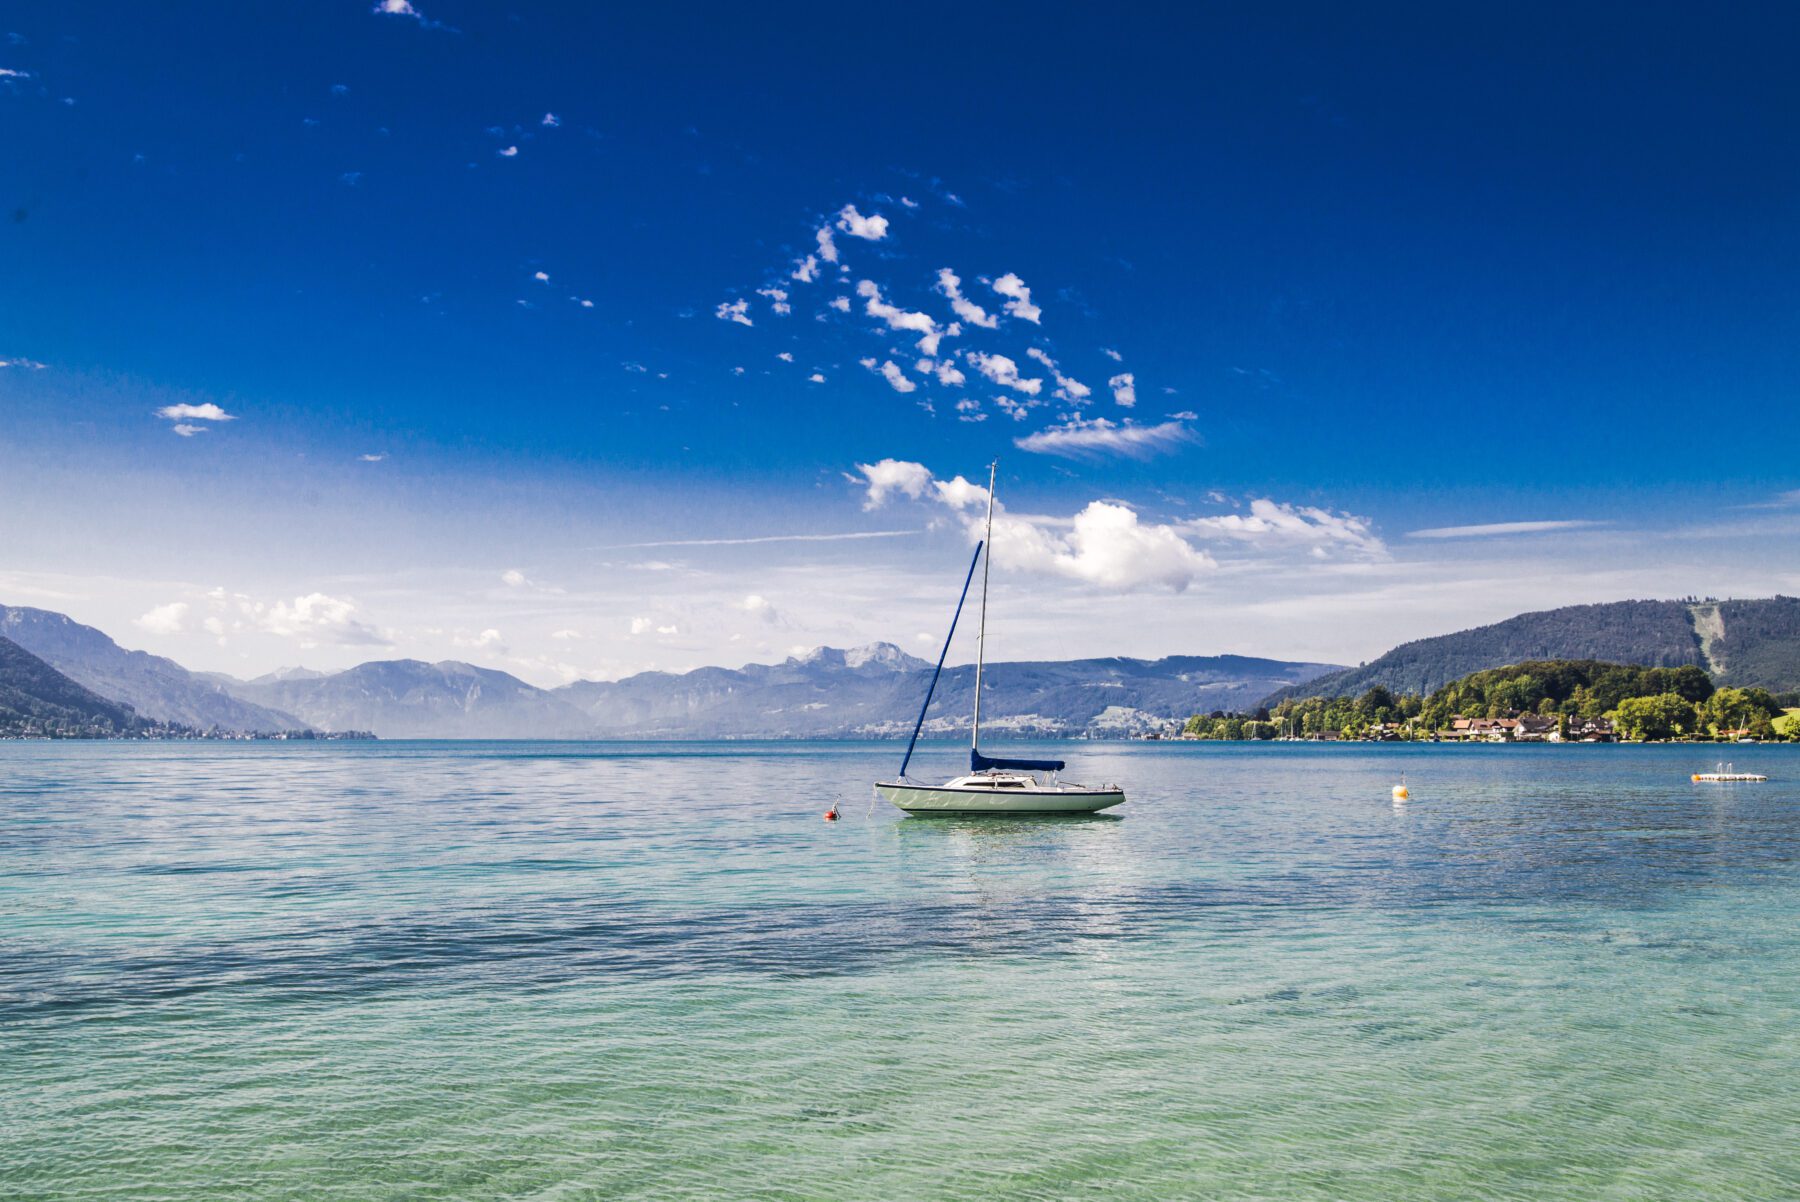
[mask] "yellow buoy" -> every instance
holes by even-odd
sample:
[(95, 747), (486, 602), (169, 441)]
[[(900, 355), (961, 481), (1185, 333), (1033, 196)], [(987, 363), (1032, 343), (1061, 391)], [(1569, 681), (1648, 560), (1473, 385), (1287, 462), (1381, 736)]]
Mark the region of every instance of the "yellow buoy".
[(1408, 788), (1404, 785), (1395, 785), (1392, 790), (1392, 796), (1394, 800), (1407, 800), (1409, 796)]

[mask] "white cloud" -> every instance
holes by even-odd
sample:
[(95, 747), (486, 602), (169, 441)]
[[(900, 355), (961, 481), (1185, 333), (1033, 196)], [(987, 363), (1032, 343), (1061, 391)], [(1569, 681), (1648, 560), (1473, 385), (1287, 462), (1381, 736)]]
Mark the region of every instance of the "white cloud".
[(636, 637), (650, 632), (655, 626), (654, 620), (646, 617), (633, 617), (630, 622), (630, 634)]
[(185, 602), (174, 602), (153, 608), (133, 621), (135, 625), (150, 633), (162, 635), (171, 635), (179, 632), (183, 629), (190, 606)]
[(951, 361), (947, 359), (936, 362), (935, 374), (940, 384), (949, 387), (957, 387), (966, 383), (966, 375)]
[(830, 307), (840, 312), (847, 313), (851, 310), (851, 300), (846, 296), (838, 296), (829, 302)]
[(814, 372), (808, 377), (808, 381), (812, 383), (821, 384), (826, 382), (826, 378), (822, 373)]
[(533, 273), (533, 279), (541, 283), (548, 283), (551, 277), (545, 272), (540, 270)]
[(988, 488), (969, 481), (959, 474), (950, 481), (934, 480), (932, 484), (937, 500), (953, 509), (962, 510), (977, 507), (985, 507), (988, 497)]
[(656, 628), (658, 634), (669, 635), (674, 635), (679, 633), (677, 625), (669, 624), (671, 625), (661, 625)]
[(749, 594), (736, 604), (738, 608), (767, 624), (778, 624), (781, 618), (773, 604), (765, 597), (759, 594)]
[(1056, 363), (1048, 353), (1038, 348), (1034, 347), (1027, 350), (1027, 354), (1051, 371), (1057, 386), (1052, 395), (1077, 406), (1083, 404), (1091, 395), (1091, 388), (1083, 383), (1063, 374)]
[(1123, 407), (1134, 407), (1137, 401), (1134, 373), (1120, 373), (1109, 378), (1108, 385), (1112, 390), (1116, 403)]
[(715, 308), (715, 315), (720, 319), (748, 326), (753, 326), (753, 321), (747, 314), (748, 301), (740, 298), (732, 302), (722, 303)]
[(1184, 410), (1167, 414), (1166, 416), (1171, 419), (1181, 421), (1193, 421), (1198, 419), (1197, 413), (1190, 410)]
[(32, 370), (43, 370), (47, 366), (43, 363), (27, 359), (20, 358), (18, 359), (0, 359), (0, 369), (14, 367)]
[(1180, 592), (1202, 573), (1217, 566), (1212, 557), (1190, 545), (1172, 525), (1143, 524), (1134, 510), (1120, 503), (1095, 500), (1077, 513), (1065, 532), (1013, 515), (996, 516), (993, 552), (997, 564), (1028, 571), (1046, 570), (1102, 588), (1127, 591), (1159, 585)]
[(1024, 421), (1032, 409), (1042, 403), (1030, 398), (1021, 400), (1006, 394), (1000, 394), (991, 398), (994, 406), (1016, 421)]
[(741, 366), (735, 366), (731, 369), (731, 373), (735, 376), (743, 376), (745, 373), (745, 368)]
[(969, 352), (964, 358), (982, 374), (995, 383), (1034, 397), (1042, 390), (1042, 380), (1037, 378), (1021, 378), (1017, 362), (1005, 355), (990, 355), (979, 352)]
[(950, 300), (952, 309), (960, 319), (980, 328), (993, 329), (998, 327), (998, 318), (964, 296), (960, 289), (961, 279), (949, 268), (941, 268), (938, 273), (937, 289)]
[(1453, 539), (1528, 534), (1587, 529), (1605, 526), (1611, 523), (1593, 520), (1543, 520), (1539, 521), (1520, 521), (1422, 529), (1408, 532), (1407, 537), (1429, 539)]
[(33, 77), (30, 72), (7, 68), (0, 68), (0, 78), (7, 78), (28, 79)]
[[(995, 565), (1040, 574), (1053, 574), (1107, 590), (1128, 591), (1150, 587), (1184, 590), (1198, 575), (1217, 566), (1209, 555), (1188, 542), (1179, 526), (1143, 523), (1133, 508), (1117, 502), (1095, 500), (1070, 518), (1016, 515), (996, 503), (991, 548)], [(857, 465), (869, 481), (869, 509), (897, 492), (945, 506), (958, 514), (971, 541), (983, 537), (988, 490), (959, 476), (947, 482), (938, 480), (921, 464), (888, 459), (873, 467)]]
[(523, 587), (529, 583), (528, 579), (522, 571), (517, 569), (510, 569), (502, 573), (501, 579), (507, 585), (513, 587)]
[(831, 228), (827, 226), (817, 230), (816, 239), (818, 247), (818, 257), (825, 262), (834, 263), (839, 262), (839, 255)]
[(372, 10), (375, 14), (410, 17), (422, 21), (426, 18), (407, 0), (379, 0)]
[(988, 415), (981, 411), (981, 406), (979, 400), (971, 398), (964, 398), (957, 401), (955, 405), (959, 421), (969, 423), (977, 423), (986, 421)]
[(770, 300), (773, 311), (781, 316), (791, 313), (791, 306), (788, 300), (788, 293), (783, 289), (776, 287), (765, 287), (757, 290), (757, 294)]
[(229, 414), (216, 404), (208, 403), (198, 405), (182, 403), (163, 407), (156, 411), (156, 416), (171, 420), (200, 420), (221, 422), (235, 420), (234, 415)]
[(860, 280), (857, 286), (857, 294), (865, 298), (865, 311), (871, 316), (883, 320), (889, 328), (919, 333), (918, 347), (926, 355), (936, 356), (939, 340), (945, 332), (928, 314), (903, 310), (884, 301), (879, 288), (872, 280)]
[(382, 453), (366, 453), (359, 456), (362, 462), (372, 463), (381, 462), (388, 458), (388, 454), (384, 452)]
[(562, 641), (574, 641), (581, 640), (583, 637), (579, 632), (571, 629), (562, 629), (551, 633), (550, 637), (555, 640)]
[(1199, 536), (1221, 538), (1262, 546), (1302, 546), (1322, 549), (1334, 546), (1373, 556), (1386, 555), (1386, 546), (1374, 533), (1369, 519), (1345, 513), (1335, 513), (1321, 508), (1280, 503), (1265, 498), (1251, 501), (1249, 514), (1214, 515), (1191, 519), (1183, 524), (1184, 529)]
[(1070, 458), (1096, 458), (1108, 455), (1117, 455), (1141, 460), (1172, 451), (1194, 440), (1193, 432), (1184, 423), (1171, 421), (1152, 426), (1139, 426), (1132, 423), (1116, 424), (1104, 418), (1085, 420), (1077, 418), (1059, 426), (1053, 426), (1015, 440), (1015, 445), (1026, 451)]
[(555, 128), (561, 125), (560, 118), (555, 114), (550, 112), (546, 112), (539, 123), (544, 127)]
[(815, 255), (809, 253), (804, 258), (797, 260), (795, 268), (789, 277), (797, 282), (808, 283), (815, 281), (818, 277), (818, 261)]
[(783, 351), (776, 354), (778, 360), (792, 364), (795, 360), (792, 352)]
[(892, 494), (899, 493), (918, 500), (933, 481), (932, 473), (920, 463), (887, 458), (873, 464), (856, 464), (866, 481), (867, 495), (863, 509), (873, 510), (883, 505)]
[(178, 423), (171, 428), (179, 437), (190, 438), (196, 435), (208, 432), (209, 427), (195, 425), (184, 423)]
[(1122, 362), (1122, 356), (1120, 352), (1112, 348), (1102, 348), (1102, 353), (1111, 359), (1116, 362)]
[(886, 237), (889, 223), (885, 217), (878, 215), (862, 216), (854, 205), (846, 205), (839, 213), (836, 223), (837, 228), (855, 237), (872, 241), (878, 241)]
[(293, 602), (279, 602), (267, 607), (253, 603), (246, 608), (260, 629), (270, 633), (297, 638), (305, 647), (327, 642), (349, 645), (391, 645), (392, 640), (357, 619), (355, 602), (319, 593), (295, 597)]
[(504, 157), (508, 158), (515, 157), (519, 154), (519, 148), (515, 145), (509, 145), (499, 149), (495, 153), (500, 157)]
[(880, 369), (880, 373), (895, 391), (904, 394), (913, 392), (917, 389), (917, 385), (905, 375), (904, 370), (890, 360), (882, 362)]
[(997, 293), (1009, 299), (1002, 305), (1005, 311), (1020, 319), (1040, 325), (1041, 309), (1032, 303), (1030, 290), (1016, 274), (1009, 273), (992, 282), (991, 288)]

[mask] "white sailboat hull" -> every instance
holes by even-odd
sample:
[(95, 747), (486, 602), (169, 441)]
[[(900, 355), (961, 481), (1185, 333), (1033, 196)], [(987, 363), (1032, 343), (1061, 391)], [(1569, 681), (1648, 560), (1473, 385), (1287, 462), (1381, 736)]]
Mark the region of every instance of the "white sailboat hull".
[(1124, 792), (1116, 787), (1086, 788), (1079, 786), (1041, 786), (1023, 789), (1000, 789), (981, 787), (915, 785), (907, 782), (879, 782), (874, 786), (878, 795), (906, 812), (914, 814), (978, 814), (991, 815), (1066, 814), (1095, 813), (1125, 802)]

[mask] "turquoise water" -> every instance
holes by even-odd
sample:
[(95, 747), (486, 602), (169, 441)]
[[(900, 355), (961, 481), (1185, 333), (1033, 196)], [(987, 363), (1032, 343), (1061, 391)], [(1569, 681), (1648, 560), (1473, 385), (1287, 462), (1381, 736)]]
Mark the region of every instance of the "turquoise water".
[[(1077, 779), (1118, 779), (1133, 798), (1116, 819), (912, 820), (869, 800), (867, 782), (893, 769), (894, 745), (78, 745), (0, 744), (0, 1199), (387, 1199), (1767, 1199), (1800, 1196), (1800, 749), (1060, 745)], [(1724, 757), (1773, 777), (1766, 785), (1694, 786), (1687, 775)], [(919, 774), (951, 773), (958, 753), (933, 747)], [(1405, 770), (1413, 800), (1396, 808), (1388, 790)]]

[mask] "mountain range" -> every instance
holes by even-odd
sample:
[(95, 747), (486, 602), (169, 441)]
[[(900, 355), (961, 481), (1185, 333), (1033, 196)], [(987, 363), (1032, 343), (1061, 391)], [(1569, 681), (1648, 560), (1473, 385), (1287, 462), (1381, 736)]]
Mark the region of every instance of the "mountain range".
[[(459, 662), (373, 661), (334, 674), (290, 667), (247, 681), (219, 673), (193, 673), (169, 659), (123, 648), (103, 633), (51, 611), (0, 605), (0, 635), (13, 650), (0, 664), (0, 698), (16, 712), (93, 717), (96, 729), (141, 721), (244, 732), (370, 730), (386, 738), (768, 738), (905, 736), (928, 684), (930, 664), (885, 642), (846, 650), (823, 648), (778, 663), (639, 674), (616, 681), (583, 681), (543, 690), (502, 671)], [(1355, 696), (1378, 684), (1396, 693), (1428, 693), (1471, 672), (1534, 659), (1593, 659), (1650, 666), (1700, 665), (1720, 684), (1755, 685), (1779, 692), (1800, 688), (1800, 598), (1740, 601), (1625, 601), (1528, 613), (1492, 625), (1409, 642), (1358, 668), (1227, 655), (1008, 662), (989, 664), (983, 725), (1020, 736), (1125, 735), (1152, 730), (1200, 711), (1249, 711), (1291, 696)], [(940, 734), (964, 726), (973, 703), (973, 667), (946, 668), (926, 728)]]
[(128, 704), (143, 717), (205, 729), (271, 732), (304, 728), (308, 724), (289, 713), (279, 712), (231, 694), (218, 676), (204, 676), (189, 671), (172, 660), (140, 651), (127, 651), (102, 632), (59, 613), (32, 608), (0, 605), (0, 634), (99, 696)]
[(0, 732), (41, 735), (55, 732), (113, 736), (137, 733), (150, 725), (128, 706), (109, 700), (85, 688), (11, 640), (0, 635)]

